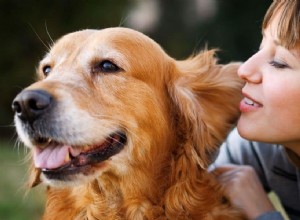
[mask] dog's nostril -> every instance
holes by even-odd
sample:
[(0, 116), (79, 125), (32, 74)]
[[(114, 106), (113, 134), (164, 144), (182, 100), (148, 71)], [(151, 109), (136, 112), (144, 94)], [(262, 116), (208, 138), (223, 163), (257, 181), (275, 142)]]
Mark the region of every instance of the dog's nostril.
[(12, 105), (12, 108), (15, 113), (21, 113), (22, 111), (22, 109), (20, 103), (18, 101), (14, 101)]
[(49, 105), (49, 100), (40, 99), (36, 99), (32, 98), (34, 99), (29, 99), (27, 104), (29, 109), (34, 110), (41, 110), (45, 108)]

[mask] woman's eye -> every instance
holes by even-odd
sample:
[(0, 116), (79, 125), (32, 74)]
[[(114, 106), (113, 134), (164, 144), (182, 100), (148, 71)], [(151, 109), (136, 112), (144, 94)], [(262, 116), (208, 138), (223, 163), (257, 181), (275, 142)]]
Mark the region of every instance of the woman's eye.
[(95, 73), (99, 72), (108, 73), (114, 73), (120, 71), (120, 69), (117, 65), (112, 62), (108, 60), (104, 60), (97, 64), (92, 68), (92, 72)]
[(42, 70), (44, 75), (47, 76), (48, 76), (52, 69), (51, 66), (47, 65), (43, 67)]
[(290, 68), (288, 64), (275, 61), (276, 60), (273, 60), (269, 62), (270, 65), (274, 67), (279, 69)]

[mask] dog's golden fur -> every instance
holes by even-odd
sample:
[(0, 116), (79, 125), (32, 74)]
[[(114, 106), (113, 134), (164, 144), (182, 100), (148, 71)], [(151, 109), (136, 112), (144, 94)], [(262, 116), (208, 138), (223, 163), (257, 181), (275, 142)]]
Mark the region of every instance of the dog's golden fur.
[[(127, 142), (123, 150), (89, 171), (88, 175), (75, 175), (70, 181), (54, 181), (47, 179), (39, 169), (33, 167), (31, 185), (37, 185), (40, 181), (48, 183), (46, 207), (43, 220), (72, 219), (104, 219), (108, 220), (135, 219), (220, 219), (244, 219), (243, 215), (226, 199), (221, 189), (207, 169), (212, 154), (224, 139), (239, 115), (238, 106), (242, 84), (236, 73), (239, 64), (218, 65), (213, 50), (202, 52), (186, 60), (178, 61), (168, 56), (155, 42), (139, 32), (124, 28), (110, 28), (98, 31), (88, 30), (72, 33), (59, 40), (41, 62), (39, 69), (39, 80), (25, 90), (41, 89), (50, 93), (57, 102), (57, 111), (48, 115), (56, 118), (47, 122), (48, 127), (56, 128), (61, 137), (56, 137), (65, 144), (81, 146), (95, 144), (117, 128), (126, 132)], [(93, 67), (103, 60), (109, 60), (120, 67), (120, 71), (112, 73), (94, 72)], [(17, 131), (26, 145), (33, 147), (29, 137), (16, 116)], [(43, 76), (43, 68), (51, 65), (51, 71), (47, 77)], [(50, 123), (56, 123), (53, 127)]]

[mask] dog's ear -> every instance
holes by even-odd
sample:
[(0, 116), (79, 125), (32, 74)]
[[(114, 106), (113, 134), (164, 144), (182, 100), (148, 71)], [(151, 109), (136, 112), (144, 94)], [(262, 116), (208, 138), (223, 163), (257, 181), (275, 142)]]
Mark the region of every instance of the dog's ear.
[[(215, 52), (214, 50), (202, 52), (196, 56), (184, 61), (175, 61), (175, 65), (174, 69), (170, 68), (172, 72), (167, 87), (173, 103), (173, 113), (175, 120), (179, 145), (173, 152), (172, 156), (171, 171), (171, 186), (165, 194), (165, 209), (171, 219), (178, 217), (178, 213), (188, 213), (198, 219), (203, 218), (202, 213), (207, 213), (207, 204), (204, 202), (211, 200), (212, 181), (205, 170), (211, 161), (211, 155), (225, 138), (230, 129), (235, 123), (239, 115), (238, 104), (241, 99), (241, 89), (243, 84), (237, 75), (238, 63), (233, 63), (226, 65), (218, 65), (214, 56)], [(212, 201), (211, 207), (215, 207), (213, 202), (219, 201), (219, 199)]]
[(224, 139), (230, 129), (237, 119), (239, 115), (238, 105), (241, 99), (241, 88), (243, 83), (236, 74), (240, 63), (232, 63), (225, 65), (218, 65), (215, 56), (215, 50), (209, 51), (204, 51), (193, 57), (183, 61), (177, 61), (175, 69), (176, 73), (168, 86), (169, 91), (176, 109), (178, 127), (180, 127), (180, 135), (191, 141), (194, 153), (198, 155), (196, 159), (202, 168), (206, 168), (210, 160), (209, 156)]

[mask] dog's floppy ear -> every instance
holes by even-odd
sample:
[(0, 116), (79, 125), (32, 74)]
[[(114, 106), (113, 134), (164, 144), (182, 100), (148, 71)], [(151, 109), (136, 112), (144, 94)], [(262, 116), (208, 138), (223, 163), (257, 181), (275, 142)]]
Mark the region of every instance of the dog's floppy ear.
[(239, 116), (238, 104), (241, 99), (241, 93), (242, 81), (238, 78), (237, 73), (238, 63), (234, 63), (226, 65), (218, 65), (214, 56), (215, 50), (201, 52), (196, 56), (184, 61), (175, 61), (175, 66), (170, 76), (171, 78), (167, 86), (173, 103), (173, 113), (175, 120), (179, 145), (173, 152), (172, 156), (171, 171), (171, 186), (165, 194), (165, 207), (170, 219), (177, 218), (180, 213), (187, 213), (197, 219), (203, 218), (202, 214), (208, 212), (206, 201), (212, 201), (211, 207), (217, 204), (218, 199), (212, 200), (211, 199), (212, 181), (205, 170), (211, 161), (211, 154), (221, 143)]
[(168, 86), (169, 92), (175, 105), (177, 112), (177, 122), (180, 127), (180, 131), (186, 140), (191, 140), (194, 153), (198, 155), (196, 159), (199, 164), (202, 168), (206, 168), (209, 162), (209, 155), (223, 140), (230, 129), (237, 119), (239, 115), (238, 105), (241, 99), (241, 92), (242, 82), (237, 75), (237, 70), (240, 63), (233, 63), (225, 65), (218, 65), (215, 56), (215, 50), (206, 50), (193, 57), (183, 61), (176, 61), (176, 73)]

